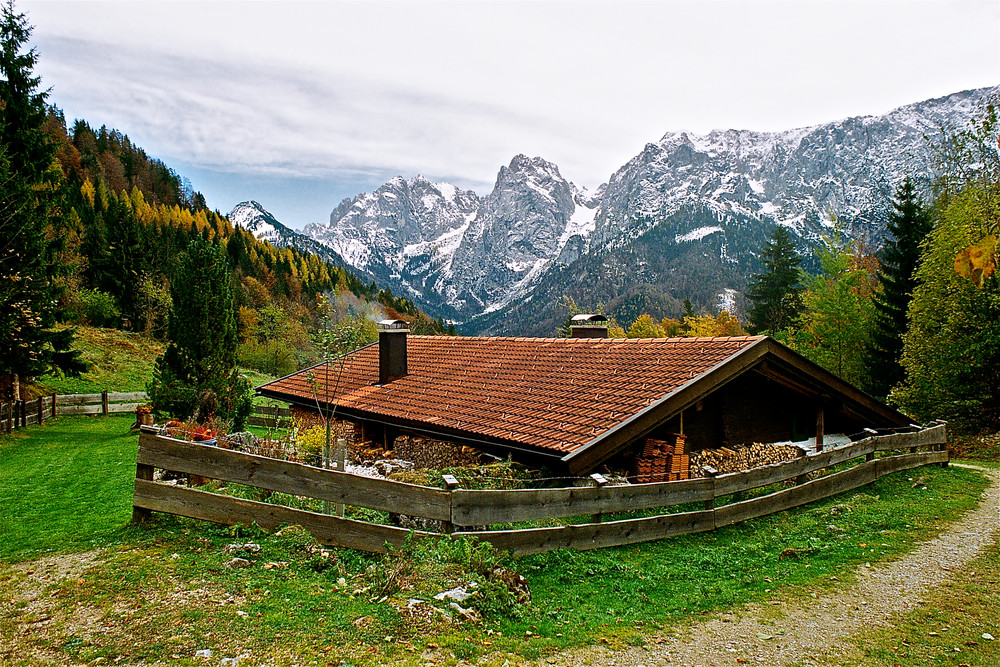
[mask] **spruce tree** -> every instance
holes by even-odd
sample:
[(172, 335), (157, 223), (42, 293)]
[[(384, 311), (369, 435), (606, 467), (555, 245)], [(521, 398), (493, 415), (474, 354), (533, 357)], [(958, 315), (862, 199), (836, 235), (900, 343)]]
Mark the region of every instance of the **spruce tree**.
[(903, 380), (904, 372), (900, 362), (903, 349), (903, 336), (907, 328), (907, 310), (918, 282), (915, 273), (921, 254), (921, 245), (932, 227), (931, 216), (922, 203), (911, 180), (908, 176), (897, 189), (888, 225), (889, 236), (879, 256), (878, 289), (875, 300), (872, 334), (866, 353), (871, 376), (871, 387), (874, 394), (881, 397), (887, 396), (891, 388)]
[(218, 401), (219, 417), (232, 421), (237, 429), (241, 428), (253, 404), (250, 383), (236, 372), (237, 331), (234, 301), (231, 288), (231, 268), (223, 250), (218, 246), (205, 242), (199, 236), (190, 242), (171, 281), (172, 306), (168, 327), (168, 344), (163, 355), (156, 360), (153, 378), (148, 389), (154, 408), (180, 418), (187, 418), (194, 415), (203, 392), (210, 390)]
[(46, 231), (54, 203), (55, 181), (58, 173), (49, 170), (56, 150), (44, 131), (47, 115), (44, 91), (39, 91), (40, 79), (32, 73), (38, 60), (36, 50), (25, 48), (32, 32), (24, 14), (17, 13), (12, 1), (0, 6), (0, 376), (9, 382), (15, 399), (19, 397), (19, 379), (36, 375), (57, 367), (69, 372), (77, 372), (83, 369), (75, 353), (67, 351), (72, 340), (72, 329), (54, 329), (58, 315), (57, 302), (60, 292), (54, 278), (58, 269)]
[(752, 304), (749, 314), (749, 330), (756, 334), (763, 333), (774, 334), (792, 326), (802, 309), (802, 290), (799, 266), (801, 259), (796, 252), (789, 232), (784, 226), (777, 226), (772, 233), (761, 254), (761, 261), (764, 267), (764, 271), (753, 276), (747, 295)]

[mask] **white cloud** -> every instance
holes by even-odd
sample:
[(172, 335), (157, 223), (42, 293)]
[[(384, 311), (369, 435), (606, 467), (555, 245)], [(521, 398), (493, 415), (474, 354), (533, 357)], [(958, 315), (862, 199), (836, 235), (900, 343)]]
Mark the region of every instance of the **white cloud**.
[(565, 177), (592, 188), (665, 131), (734, 127), (776, 131), (861, 114), (882, 113), (898, 105), (1000, 81), (1000, 7), (995, 3), (750, 2), (532, 3), (521, 2), (411, 3), (367, 2), (114, 3), (76, 2), (21, 2), (35, 27), (44, 84), (53, 87), (52, 101), (92, 123), (116, 126), (157, 157), (224, 173), (357, 181), (392, 174), (416, 174), (488, 191), (499, 167), (517, 153), (540, 155), (559, 165)]

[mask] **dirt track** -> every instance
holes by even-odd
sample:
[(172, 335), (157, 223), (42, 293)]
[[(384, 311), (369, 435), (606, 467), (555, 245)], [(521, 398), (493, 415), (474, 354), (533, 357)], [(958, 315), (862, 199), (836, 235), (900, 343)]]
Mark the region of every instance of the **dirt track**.
[(782, 667), (793, 664), (816, 665), (819, 657), (840, 655), (844, 642), (854, 634), (886, 623), (893, 615), (911, 610), (918, 605), (921, 594), (950, 578), (952, 572), (962, 568), (993, 542), (1000, 527), (1000, 470), (986, 471), (993, 483), (983, 492), (983, 502), (936, 538), (925, 543), (900, 560), (875, 566), (858, 568), (856, 583), (834, 594), (806, 601), (778, 605), (754, 604), (695, 626), (679, 637), (655, 636), (646, 646), (617, 652), (599, 648), (570, 651), (546, 660), (541, 664), (627, 666), (725, 666)]

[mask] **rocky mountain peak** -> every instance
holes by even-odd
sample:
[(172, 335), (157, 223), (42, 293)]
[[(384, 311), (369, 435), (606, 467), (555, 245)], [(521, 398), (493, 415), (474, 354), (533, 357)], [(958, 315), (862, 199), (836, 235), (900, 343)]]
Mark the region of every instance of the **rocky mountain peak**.
[(307, 233), (335, 250), (352, 266), (397, 289), (403, 289), (432, 313), (470, 322), (470, 331), (497, 331), (520, 319), (541, 324), (512, 330), (517, 333), (544, 333), (562, 295), (572, 295), (580, 304), (601, 304), (625, 321), (645, 310), (654, 315), (677, 315), (685, 297), (709, 310), (721, 303), (738, 305), (748, 276), (757, 269), (755, 255), (775, 224), (789, 226), (805, 255), (838, 220), (845, 233), (878, 248), (895, 185), (908, 175), (927, 186), (933, 178), (934, 158), (926, 137), (936, 135), (940, 127), (962, 127), (1000, 87), (959, 93), (902, 107), (882, 115), (860, 116), (778, 132), (720, 128), (707, 133), (667, 132), (616, 171), (598, 191), (590, 193), (565, 179), (556, 164), (520, 153), (499, 169), (493, 190), (484, 196), (419, 177), (396, 177), (378, 189), (344, 201), (332, 213), (329, 225), (307, 227)]

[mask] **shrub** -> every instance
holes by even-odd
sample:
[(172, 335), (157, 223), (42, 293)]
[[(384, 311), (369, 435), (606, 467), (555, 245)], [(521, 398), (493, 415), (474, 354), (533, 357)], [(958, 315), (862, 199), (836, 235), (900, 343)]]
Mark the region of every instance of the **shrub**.
[(82, 288), (72, 296), (68, 305), (68, 315), (77, 322), (86, 323), (99, 327), (114, 327), (120, 323), (121, 312), (113, 296), (105, 292), (95, 289)]

